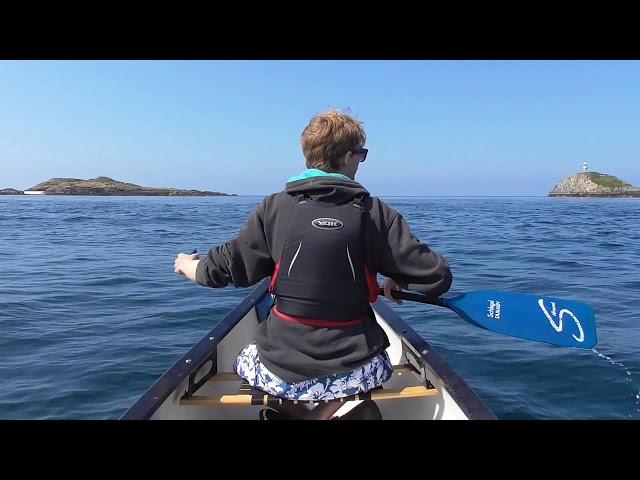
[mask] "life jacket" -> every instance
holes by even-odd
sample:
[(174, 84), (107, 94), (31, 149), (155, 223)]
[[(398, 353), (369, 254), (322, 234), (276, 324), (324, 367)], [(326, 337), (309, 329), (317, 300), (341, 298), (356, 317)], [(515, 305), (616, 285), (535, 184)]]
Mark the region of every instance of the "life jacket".
[(293, 210), (285, 243), (280, 259), (276, 264), (269, 289), (277, 297), (273, 312), (282, 320), (319, 327), (345, 327), (362, 323), (368, 312), (369, 304), (376, 301), (378, 292), (376, 274), (367, 267), (364, 233), (365, 210), (362, 196), (347, 203), (339, 205), (314, 201), (303, 194), (299, 194)]

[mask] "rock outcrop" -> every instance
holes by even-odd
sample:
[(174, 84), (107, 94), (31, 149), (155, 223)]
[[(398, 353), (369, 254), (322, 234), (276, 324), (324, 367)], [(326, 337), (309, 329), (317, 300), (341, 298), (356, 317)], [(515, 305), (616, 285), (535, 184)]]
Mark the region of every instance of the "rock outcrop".
[(565, 178), (552, 189), (548, 196), (565, 196), (588, 197), (640, 197), (640, 189), (611, 175), (603, 174), (596, 172), (584, 172)]
[(88, 180), (69, 178), (54, 178), (36, 185), (28, 190), (39, 191), (44, 191), (46, 195), (76, 195), (99, 196), (229, 196), (229, 194), (219, 192), (190, 190), (185, 190), (170, 188), (164, 188), (144, 187), (129, 183), (122, 182), (103, 176)]
[(18, 190), (10, 188), (5, 188), (7, 189), (0, 189), (0, 195), (22, 195), (24, 194), (23, 191)]

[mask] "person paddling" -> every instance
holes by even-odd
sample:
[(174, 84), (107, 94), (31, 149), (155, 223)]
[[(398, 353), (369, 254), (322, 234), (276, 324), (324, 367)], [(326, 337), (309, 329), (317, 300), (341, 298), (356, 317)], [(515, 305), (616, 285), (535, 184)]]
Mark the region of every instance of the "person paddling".
[[(376, 321), (370, 304), (376, 301), (378, 293), (377, 273), (386, 277), (383, 286), (386, 297), (400, 304), (391, 295), (391, 290), (410, 289), (434, 298), (448, 291), (452, 283), (452, 275), (447, 261), (414, 235), (401, 214), (368, 192), (355, 178), (359, 166), (367, 159), (366, 134), (362, 123), (350, 114), (336, 110), (330, 110), (313, 117), (302, 133), (301, 144), (307, 169), (288, 180), (283, 191), (266, 197), (255, 209), (237, 236), (228, 242), (211, 248), (205, 257), (180, 253), (174, 261), (174, 271), (203, 286), (217, 288), (232, 284), (238, 287), (248, 287), (271, 275), (270, 291), (276, 300), (267, 319), (258, 326), (254, 340), (243, 348), (234, 365), (235, 372), (256, 389), (290, 400), (327, 400), (345, 397), (379, 388), (392, 376), (393, 368), (385, 349), (390, 345), (386, 334)], [(291, 408), (290, 413), (307, 418), (329, 418), (341, 404), (326, 403), (311, 412)]]

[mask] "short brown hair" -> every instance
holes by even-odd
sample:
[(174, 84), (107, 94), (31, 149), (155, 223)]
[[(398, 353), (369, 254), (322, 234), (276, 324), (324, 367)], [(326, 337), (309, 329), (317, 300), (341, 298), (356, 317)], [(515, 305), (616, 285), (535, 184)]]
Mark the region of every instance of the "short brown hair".
[(302, 132), (301, 139), (302, 150), (306, 160), (306, 168), (315, 168), (327, 171), (334, 171), (340, 168), (340, 160), (350, 150), (364, 146), (366, 136), (362, 123), (352, 116), (337, 110), (330, 110), (321, 114), (314, 116)]

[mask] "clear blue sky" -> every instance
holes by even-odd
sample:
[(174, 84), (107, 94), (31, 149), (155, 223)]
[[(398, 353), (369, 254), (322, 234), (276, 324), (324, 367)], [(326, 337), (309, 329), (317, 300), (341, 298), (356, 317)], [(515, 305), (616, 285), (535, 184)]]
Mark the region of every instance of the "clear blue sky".
[(577, 172), (585, 160), (593, 171), (611, 173), (640, 187), (640, 61), (192, 61), (0, 61), (0, 188), (27, 188), (52, 177), (92, 178), (101, 175), (148, 186), (166, 186), (263, 195), (281, 190), (286, 180), (305, 168), (299, 141), (301, 132), (313, 115), (331, 107), (348, 108), (365, 124), (370, 152), (357, 177), (374, 195), (545, 195), (562, 177)]

